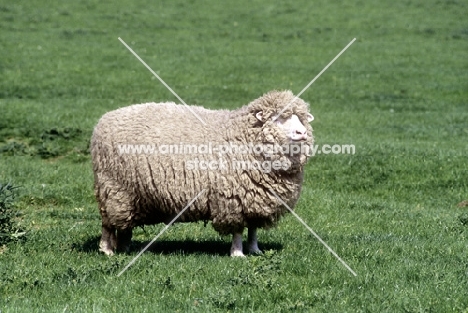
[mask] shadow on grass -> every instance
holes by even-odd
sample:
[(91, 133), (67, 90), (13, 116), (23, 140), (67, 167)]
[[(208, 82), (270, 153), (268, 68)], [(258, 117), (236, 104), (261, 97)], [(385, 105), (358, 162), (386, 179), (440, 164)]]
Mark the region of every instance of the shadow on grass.
[(76, 242), (71, 245), (72, 249), (80, 252), (93, 253), (98, 251), (100, 236), (95, 236), (88, 238), (86, 241), (82, 242)]
[[(149, 247), (147, 251), (151, 253), (168, 255), (175, 254), (206, 254), (220, 256), (228, 256), (230, 252), (231, 243), (227, 241), (213, 240), (198, 241), (190, 240), (158, 240)], [(75, 243), (71, 246), (75, 250), (88, 253), (94, 253), (98, 251), (100, 236), (96, 236), (87, 239), (85, 242)], [(129, 253), (127, 254), (133, 254), (142, 250), (151, 241), (132, 241)], [(263, 251), (268, 250), (282, 250), (283, 246), (279, 243), (271, 242), (263, 244), (260, 241), (259, 246)]]

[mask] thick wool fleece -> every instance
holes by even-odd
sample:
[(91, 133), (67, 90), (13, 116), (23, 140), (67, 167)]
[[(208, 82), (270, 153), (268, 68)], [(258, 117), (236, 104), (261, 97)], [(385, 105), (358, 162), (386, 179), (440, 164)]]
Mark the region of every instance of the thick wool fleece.
[[(312, 129), (307, 121), (308, 105), (289, 91), (273, 91), (236, 110), (210, 110), (194, 106), (189, 107), (205, 121), (205, 126), (184, 106), (171, 103), (148, 103), (129, 106), (105, 114), (95, 127), (91, 142), (91, 150), (95, 180), (95, 193), (102, 217), (103, 226), (124, 230), (138, 226), (171, 221), (202, 189), (206, 190), (186, 211), (177, 222), (211, 220), (214, 228), (221, 234), (241, 232), (244, 227), (272, 227), (286, 211), (278, 199), (269, 192), (270, 188), (291, 207), (295, 205), (299, 197), (303, 180), (303, 167), (308, 158), (305, 154), (291, 156), (278, 154), (273, 156), (234, 153), (176, 154), (143, 154), (120, 153), (118, 146), (123, 144), (163, 146), (185, 144), (200, 145), (255, 144), (272, 143), (282, 145), (290, 142), (272, 119), (288, 104), (295, 99), (280, 116), (286, 118), (295, 113), (307, 130), (307, 145), (313, 145)], [(280, 159), (291, 166), (287, 169), (273, 170), (269, 173), (256, 169), (235, 169), (229, 166), (234, 159), (248, 162)], [(221, 170), (188, 169), (186, 162), (196, 160), (226, 162), (229, 168)], [(254, 114), (263, 111), (263, 122), (259, 121)]]

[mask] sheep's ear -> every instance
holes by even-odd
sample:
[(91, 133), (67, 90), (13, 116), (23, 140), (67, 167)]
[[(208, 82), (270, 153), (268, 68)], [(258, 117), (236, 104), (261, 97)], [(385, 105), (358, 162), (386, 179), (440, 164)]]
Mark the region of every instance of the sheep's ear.
[(307, 115), (307, 119), (309, 123), (313, 121), (314, 120), (314, 116), (312, 114), (308, 113)]
[(263, 122), (263, 111), (260, 111), (255, 114), (255, 115), (258, 120), (262, 122)]

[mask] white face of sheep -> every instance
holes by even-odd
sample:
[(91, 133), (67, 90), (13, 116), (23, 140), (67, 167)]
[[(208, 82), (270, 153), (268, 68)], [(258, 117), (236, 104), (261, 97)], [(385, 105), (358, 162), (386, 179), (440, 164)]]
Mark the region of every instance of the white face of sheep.
[[(278, 117), (274, 122), (277, 125), (283, 130), (286, 137), (292, 141), (300, 141), (307, 140), (307, 130), (300, 120), (297, 115), (294, 114), (287, 118)], [(258, 112), (255, 117), (264, 123), (263, 116), (263, 112)], [(314, 118), (309, 112), (306, 119), (310, 122), (314, 120)]]

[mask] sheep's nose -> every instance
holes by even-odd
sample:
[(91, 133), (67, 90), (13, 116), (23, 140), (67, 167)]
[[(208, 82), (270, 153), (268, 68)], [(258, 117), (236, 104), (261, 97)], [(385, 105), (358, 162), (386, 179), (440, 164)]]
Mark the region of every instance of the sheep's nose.
[(307, 131), (305, 130), (301, 130), (297, 129), (299, 130), (295, 130), (292, 135), (292, 140), (303, 140), (307, 139)]

